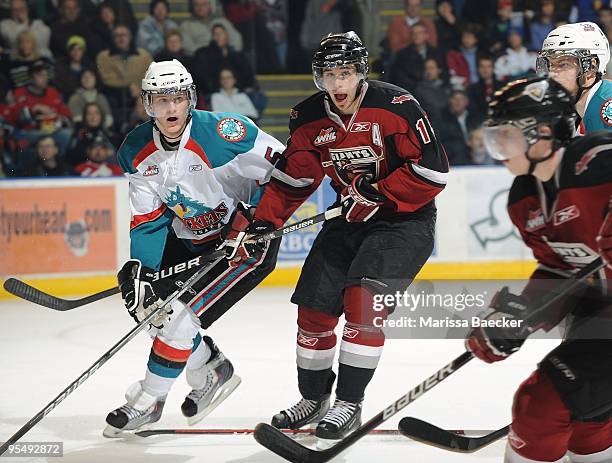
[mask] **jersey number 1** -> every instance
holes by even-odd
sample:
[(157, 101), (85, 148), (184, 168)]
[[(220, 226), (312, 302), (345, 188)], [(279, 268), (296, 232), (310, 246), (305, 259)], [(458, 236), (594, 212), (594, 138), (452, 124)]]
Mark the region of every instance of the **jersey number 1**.
[(431, 142), (431, 140), (426, 127), (425, 124), (424, 118), (420, 118), (416, 123), (416, 128), (423, 141), (423, 144), (427, 144)]

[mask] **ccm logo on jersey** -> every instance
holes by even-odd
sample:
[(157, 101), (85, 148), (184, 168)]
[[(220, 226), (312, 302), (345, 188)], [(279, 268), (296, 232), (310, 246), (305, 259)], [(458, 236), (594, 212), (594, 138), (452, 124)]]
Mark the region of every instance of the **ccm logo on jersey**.
[(189, 167), (189, 171), (193, 172), (197, 171), (201, 171), (202, 170), (202, 166), (201, 164), (198, 164), (194, 165), (190, 165)]
[(315, 139), (313, 143), (316, 146), (332, 142), (336, 140), (336, 133), (333, 127), (329, 127), (321, 130), (319, 134)]
[(525, 226), (525, 230), (528, 232), (532, 232), (541, 228), (545, 226), (545, 218), (540, 208), (535, 210), (528, 210), (528, 217)]
[(143, 176), (151, 176), (158, 175), (159, 173), (159, 169), (157, 165), (149, 165), (143, 173)]
[(403, 95), (393, 97), (393, 98), (391, 102), (393, 104), (403, 104), (403, 102), (412, 100), (414, 96), (407, 94)]
[(554, 225), (557, 226), (574, 219), (580, 217), (580, 212), (576, 205), (572, 205), (556, 212), (555, 211), (554, 218)]
[(371, 123), (369, 122), (356, 122), (354, 123), (353, 123), (350, 129), (350, 132), (365, 132), (369, 131), (371, 127)]

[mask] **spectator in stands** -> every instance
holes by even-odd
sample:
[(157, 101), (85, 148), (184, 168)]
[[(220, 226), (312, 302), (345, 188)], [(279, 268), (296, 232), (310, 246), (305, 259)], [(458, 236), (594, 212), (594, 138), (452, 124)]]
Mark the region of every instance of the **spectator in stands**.
[(423, 80), (417, 83), (414, 90), (414, 94), (423, 109), (426, 111), (433, 126), (438, 127), (441, 120), (443, 111), (447, 108), (451, 90), (450, 86), (445, 79), (442, 69), (438, 60), (433, 58), (428, 58), (424, 64), (424, 73)]
[(534, 51), (539, 51), (541, 48), (544, 40), (550, 31), (551, 32), (555, 27), (555, 4), (553, 0), (542, 0), (539, 12), (529, 26), (529, 36), (530, 34), (529, 50)]
[(470, 131), (480, 126), (483, 120), (468, 110), (469, 100), (464, 90), (454, 90), (449, 100), (448, 107), (444, 112), (442, 118), (442, 123), (439, 127), (438, 134), (441, 141), (446, 151), (450, 164), (455, 166), (471, 164), (470, 153), (470, 149), (468, 144)]
[(125, 135), (138, 126), (150, 120), (150, 117), (148, 116), (140, 98), (137, 98), (133, 109), (129, 116), (128, 120), (122, 125), (119, 136), (123, 135), (122, 136), (120, 142), (124, 139)]
[(342, 14), (343, 0), (309, 0), (306, 7), (305, 16), (301, 31), (300, 42), (307, 55), (310, 60), (314, 51), (318, 48), (321, 38), (330, 33), (335, 33), (343, 30), (342, 23)]
[(468, 144), (470, 151), (470, 163), (476, 165), (492, 165), (496, 163), (491, 157), (484, 144), (483, 131), (482, 127), (478, 127), (470, 130)]
[(487, 31), (487, 44), (490, 52), (498, 57), (508, 45), (509, 33), (512, 28), (523, 36), (525, 35), (522, 29), (522, 16), (514, 17), (512, 0), (498, 0), (497, 18), (490, 22)]
[(483, 55), (478, 58), (478, 81), (471, 84), (467, 89), (467, 93), (472, 110), (484, 119), (488, 110), (488, 105), (492, 98), (495, 91), (501, 87), (501, 83), (495, 78), (494, 69), (494, 58), (488, 55)]
[(24, 138), (32, 145), (41, 135), (51, 134), (57, 143), (62, 155), (65, 151), (71, 135), (71, 113), (63, 101), (59, 92), (55, 87), (49, 86), (48, 64), (42, 60), (31, 67), (31, 84), (15, 89), (13, 96), (14, 103), (11, 108), (11, 116), (12, 123), (24, 131)]
[(89, 56), (95, 59), (99, 52), (107, 48), (109, 43), (113, 42), (112, 31), (117, 24), (122, 24), (128, 26), (133, 36), (137, 34), (138, 26), (130, 2), (123, 0), (105, 0), (99, 5), (97, 13), (89, 23), (90, 32), (87, 41), (87, 48)]
[[(476, 25), (481, 30), (485, 30), (487, 25), (496, 14), (497, 8), (497, 0), (463, 0), (461, 5), (455, 5), (455, 10), (465, 23)], [(459, 3), (456, 0), (455, 3)]]
[(84, 70), (89, 69), (95, 69), (94, 63), (85, 55), (86, 45), (84, 38), (79, 36), (72, 36), (68, 41), (66, 45), (68, 52), (68, 57), (64, 57), (59, 59), (56, 65), (54, 81), (58, 89), (62, 94), (66, 100), (79, 88), (80, 84), (81, 76)]
[(11, 49), (16, 47), (16, 41), (19, 34), (24, 31), (29, 31), (35, 38), (40, 53), (46, 56), (52, 56), (49, 49), (51, 30), (44, 22), (39, 19), (31, 19), (29, 13), (28, 5), (26, 0), (11, 0), (11, 17), (0, 22), (0, 33), (5, 44)]
[(391, 66), (390, 79), (393, 83), (409, 91), (413, 91), (419, 81), (423, 80), (424, 70), (424, 65), (426, 60), (432, 58), (442, 63), (442, 58), (436, 48), (429, 45), (427, 28), (423, 24), (417, 23), (411, 27), (412, 40), (411, 38), (411, 44), (397, 52)]
[(154, 61), (166, 61), (176, 59), (179, 61), (190, 71), (192, 66), (192, 57), (187, 55), (184, 47), (181, 33), (178, 29), (174, 29), (167, 32), (165, 36), (165, 47), (155, 56)]
[(199, 93), (204, 94), (209, 94), (219, 88), (219, 81), (218, 77), (223, 68), (228, 68), (233, 69), (237, 82), (237, 87), (243, 91), (255, 86), (255, 75), (244, 53), (233, 50), (229, 43), (229, 38), (224, 26), (217, 24), (212, 28), (212, 39), (209, 46), (199, 49), (196, 53), (193, 62), (193, 75)]
[(609, 6), (602, 6), (598, 12), (598, 20), (597, 22), (605, 33), (607, 34), (612, 31), (612, 8)]
[(99, 75), (104, 86), (104, 93), (108, 97), (114, 111), (113, 116), (118, 127), (125, 122), (136, 97), (140, 93), (141, 79), (152, 60), (151, 55), (145, 50), (134, 45), (129, 27), (118, 23), (113, 30), (113, 42), (110, 48), (99, 53), (96, 60)]
[(169, 4), (167, 0), (152, 0), (149, 6), (149, 15), (140, 21), (138, 30), (138, 34), (136, 42), (138, 46), (148, 51), (153, 57), (164, 48), (164, 38), (167, 31), (178, 29), (178, 24), (173, 20), (168, 17), (170, 9)]
[(387, 34), (390, 48), (392, 52), (396, 52), (410, 44), (412, 39), (411, 29), (416, 23), (420, 23), (424, 25), (428, 32), (428, 43), (432, 46), (437, 46), (438, 41), (437, 37), (436, 26), (432, 20), (421, 15), (421, 0), (405, 0), (405, 14), (394, 18), (388, 28)]
[(441, 53), (445, 55), (460, 42), (461, 33), (459, 26), (459, 21), (453, 9), (451, 0), (436, 0), (436, 7), (437, 17), (435, 21), (436, 30), (438, 41), (438, 48)]
[(535, 70), (537, 54), (533, 52), (529, 52), (523, 45), (521, 33), (512, 29), (509, 34), (509, 46), (506, 50), (505, 54), (501, 56), (496, 60), (494, 69), (497, 79), (504, 81), (512, 80), (516, 78), (521, 77)]
[(36, 160), (32, 165), (25, 169), (22, 175), (28, 177), (46, 177), (69, 176), (74, 174), (71, 168), (64, 163), (59, 152), (59, 148), (54, 138), (49, 135), (42, 135), (37, 139), (35, 144), (36, 156)]
[(31, 32), (26, 30), (21, 32), (17, 37), (16, 44), (11, 53), (8, 63), (8, 74), (11, 88), (23, 87), (31, 82), (31, 68), (33, 64), (45, 60), (51, 70), (52, 68), (51, 63), (47, 57), (43, 57), (39, 52), (36, 40), (34, 36)]
[(106, 137), (99, 135), (94, 138), (85, 150), (87, 160), (79, 164), (75, 167), (75, 172), (82, 177), (102, 177), (119, 176), (123, 175), (123, 171), (119, 165), (110, 161), (114, 156), (114, 149), (112, 145)]
[(219, 24), (223, 26), (227, 32), (229, 45), (236, 51), (241, 51), (243, 46), (241, 35), (231, 22), (226, 19), (219, 11), (216, 15), (211, 4), (211, 0), (189, 0), (191, 18), (186, 20), (181, 23), (180, 28), (183, 38), (184, 46), (186, 53), (192, 55), (199, 49), (209, 45), (212, 38), (212, 29), (214, 25)]
[(446, 58), (448, 68), (450, 75), (450, 83), (455, 88), (462, 89), (466, 88), (469, 84), (478, 80), (477, 68), (478, 38), (474, 27), (468, 25), (462, 30), (461, 37), (461, 44), (457, 49), (449, 51)]
[(220, 90), (212, 94), (211, 101), (211, 107), (212, 111), (225, 112), (234, 112), (255, 119), (259, 117), (258, 113), (249, 97), (244, 93), (240, 91), (236, 88), (236, 79), (232, 70), (228, 68), (221, 69), (219, 78)]
[(68, 55), (66, 48), (66, 44), (69, 38), (76, 35), (87, 38), (89, 33), (87, 22), (81, 14), (81, 9), (79, 0), (60, 0), (60, 17), (51, 26), (51, 50), (55, 58), (57, 59)]
[(80, 87), (69, 97), (68, 106), (73, 116), (73, 123), (80, 123), (87, 118), (88, 105), (93, 104), (97, 106), (97, 110), (101, 113), (102, 124), (106, 130), (111, 130), (113, 123), (113, 117), (110, 105), (105, 95), (98, 91), (97, 86), (97, 77), (93, 69), (85, 69), (80, 76)]
[[(255, 0), (259, 14), (260, 14), (267, 29), (274, 42), (276, 53), (280, 67), (284, 70), (286, 68), (287, 54), (287, 36), (288, 14), (288, 0)], [(347, 30), (345, 27), (343, 30)]]
[(67, 162), (72, 166), (79, 164), (86, 161), (85, 153), (86, 149), (96, 137), (103, 137), (110, 140), (110, 133), (104, 129), (104, 116), (103, 111), (97, 103), (93, 102), (86, 104), (80, 116), (80, 122), (76, 124), (66, 157)]

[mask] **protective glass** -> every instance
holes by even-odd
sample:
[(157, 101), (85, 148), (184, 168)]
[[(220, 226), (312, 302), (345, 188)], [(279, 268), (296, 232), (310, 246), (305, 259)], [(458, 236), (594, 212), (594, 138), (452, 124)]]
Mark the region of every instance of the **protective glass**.
[(195, 107), (196, 101), (196, 95), (195, 88), (179, 89), (166, 91), (158, 93), (142, 92), (142, 99), (145, 110), (150, 117), (165, 117), (173, 112), (176, 107), (186, 106), (186, 112)]
[(486, 149), (493, 159), (504, 161), (526, 153), (528, 149), (529, 145), (522, 130), (510, 124), (505, 124), (489, 127), (484, 127), (483, 132), (483, 139)]

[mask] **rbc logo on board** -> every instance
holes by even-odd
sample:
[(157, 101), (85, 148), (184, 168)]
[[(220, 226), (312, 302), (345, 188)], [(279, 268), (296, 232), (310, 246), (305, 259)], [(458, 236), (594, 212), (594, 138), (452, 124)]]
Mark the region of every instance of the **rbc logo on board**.
[[(282, 238), (279, 255), (279, 261), (285, 261), (302, 260), (306, 257), (321, 226), (311, 226), (306, 228), (289, 233)], [(310, 200), (300, 206), (287, 223), (287, 225), (315, 216), (318, 212), (317, 203)]]

